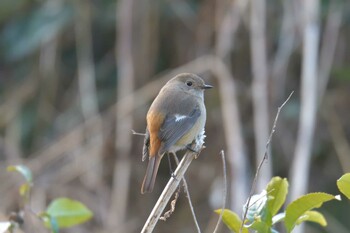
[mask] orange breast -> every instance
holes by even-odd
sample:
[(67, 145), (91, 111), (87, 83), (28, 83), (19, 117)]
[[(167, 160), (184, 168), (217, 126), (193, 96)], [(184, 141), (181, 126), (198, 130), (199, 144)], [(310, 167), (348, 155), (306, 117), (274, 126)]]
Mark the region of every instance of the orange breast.
[(159, 131), (162, 124), (164, 120), (164, 114), (160, 113), (157, 113), (153, 111), (149, 111), (147, 115), (147, 124), (150, 135), (150, 139), (149, 156), (152, 157), (156, 155), (157, 155), (158, 152), (161, 145), (161, 142), (158, 136)]

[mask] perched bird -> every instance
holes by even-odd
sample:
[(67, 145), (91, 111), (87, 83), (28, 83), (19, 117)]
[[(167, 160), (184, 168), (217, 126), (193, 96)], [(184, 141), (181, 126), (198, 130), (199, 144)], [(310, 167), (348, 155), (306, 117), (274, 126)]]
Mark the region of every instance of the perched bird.
[(199, 76), (189, 73), (184, 73), (176, 76), (167, 82), (165, 86), (160, 91), (158, 95), (154, 100), (147, 114), (147, 125), (143, 149), (143, 161), (148, 157), (149, 160), (146, 173), (141, 188), (141, 193), (152, 192), (157, 174), (160, 162), (165, 153), (174, 153), (180, 150), (187, 148), (203, 130), (206, 122), (206, 109), (204, 103), (204, 90), (213, 87), (206, 84)]

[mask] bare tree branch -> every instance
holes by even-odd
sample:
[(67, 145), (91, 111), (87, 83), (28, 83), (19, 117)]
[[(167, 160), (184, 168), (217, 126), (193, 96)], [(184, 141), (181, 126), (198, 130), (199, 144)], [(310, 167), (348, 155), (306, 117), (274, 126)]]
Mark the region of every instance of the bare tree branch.
[[(183, 179), (182, 179), (185, 191), (189, 204), (189, 205), (194, 222), (198, 233), (200, 233), (201, 232), (199, 224), (196, 216), (192, 202), (191, 197), (188, 186), (187, 182), (184, 175)], [(174, 155), (177, 166), (179, 163), (179, 161), (175, 153)]]
[(271, 144), (272, 137), (276, 129), (277, 122), (281, 110), (289, 100), (293, 94), (295, 92), (291, 92), (289, 96), (288, 97), (278, 109), (276, 115), (270, 134), (267, 142), (265, 146), (265, 151), (261, 161), (260, 162), (257, 168), (254, 178), (251, 188), (250, 193), (247, 202), (248, 203), (244, 206), (246, 207), (244, 213), (242, 221), (242, 224), (240, 228), (240, 233), (242, 232), (243, 226), (247, 215), (248, 209), (250, 205), (250, 201), (253, 194), (256, 188), (257, 177), (258, 177), (260, 171), (263, 164), (267, 158), (268, 157), (268, 153), (270, 142)]
[[(141, 233), (151, 233), (155, 227), (162, 213), (166, 206), (179, 184), (183, 180), (184, 175), (192, 161), (198, 154), (191, 151), (187, 151), (174, 173), (174, 177), (171, 177), (155, 205), (142, 229)], [(200, 151), (203, 145), (199, 143), (195, 145), (193, 149), (196, 151)]]
[(223, 213), (226, 207), (227, 193), (227, 172), (225, 159), (225, 155), (223, 149), (220, 153), (221, 159), (222, 159), (223, 171), (223, 188), (224, 186), (223, 193), (223, 201), (221, 210), (217, 223), (213, 232), (213, 233), (217, 233), (219, 229), (219, 228), (222, 218)]

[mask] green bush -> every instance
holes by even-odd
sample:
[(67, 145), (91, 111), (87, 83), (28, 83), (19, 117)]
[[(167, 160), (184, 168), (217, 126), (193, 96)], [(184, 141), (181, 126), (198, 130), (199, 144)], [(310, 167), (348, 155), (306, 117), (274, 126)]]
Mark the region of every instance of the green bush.
[[(223, 210), (223, 217), (222, 219), (226, 226), (234, 233), (247, 233), (251, 230), (260, 233), (276, 233), (278, 232), (274, 227), (277, 222), (284, 222), (284, 227), (288, 233), (292, 232), (295, 227), (301, 223), (307, 221), (317, 223), (324, 227), (328, 224), (322, 213), (321, 213), (313, 209), (321, 207), (323, 203), (333, 200), (340, 200), (340, 195), (335, 196), (330, 194), (319, 192), (306, 194), (288, 204), (284, 212), (278, 213), (284, 204), (288, 193), (288, 183), (287, 178), (273, 177), (265, 189), (260, 194), (251, 196), (248, 208), (246, 203), (243, 209), (245, 213), (246, 208), (248, 210), (244, 219), (244, 224), (242, 224), (242, 220), (239, 215), (228, 209)], [(336, 182), (339, 189), (346, 197), (350, 199), (350, 173), (346, 173)], [(214, 211), (218, 214), (221, 214), (222, 209)]]

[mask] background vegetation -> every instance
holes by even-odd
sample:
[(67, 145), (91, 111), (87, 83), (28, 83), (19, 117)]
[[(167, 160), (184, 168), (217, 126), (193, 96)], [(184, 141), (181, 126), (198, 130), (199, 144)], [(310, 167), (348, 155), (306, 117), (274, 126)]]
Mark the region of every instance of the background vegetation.
[[(42, 210), (55, 198), (64, 196), (81, 201), (94, 212), (94, 220), (63, 232), (139, 232), (170, 175), (167, 162), (162, 162), (155, 189), (152, 194), (140, 195), (140, 187), (146, 167), (141, 161), (143, 137), (131, 135), (131, 129), (143, 133), (145, 126), (145, 115), (152, 100), (164, 83), (179, 72), (195, 72), (216, 88), (206, 92), (207, 117), (206, 136), (206, 148), (188, 170), (187, 177), (195, 209), (203, 232), (211, 232), (218, 216), (212, 211), (221, 207), (222, 189), (222, 170), (219, 152), (224, 149), (227, 155), (229, 183), (228, 208), (241, 213), (256, 166), (262, 155), (277, 108), (294, 89), (294, 95), (282, 111), (271, 146), (270, 155), (260, 174), (256, 193), (260, 193), (272, 176), (287, 177), (290, 182), (289, 197), (291, 201), (305, 192), (318, 191), (338, 194), (335, 181), (344, 173), (350, 171), (350, 26), (350, 2), (345, 0), (275, 1), (252, 0), (216, 1), (209, 0), (163, 1), (108, 0), (100, 1), (76, 0), (0, 0), (0, 220), (6, 219), (9, 214), (19, 208), (18, 186), (23, 180), (5, 171), (8, 165), (25, 164), (33, 171), (34, 186), (31, 197), (31, 205), (34, 210)], [(350, 205), (340, 203), (324, 204), (323, 210), (329, 225), (324, 229), (310, 223), (304, 232), (350, 232), (349, 217)], [(155, 232), (195, 232), (186, 198), (183, 194), (179, 199), (175, 212), (168, 221), (159, 223)]]

